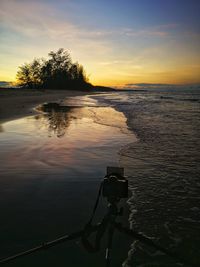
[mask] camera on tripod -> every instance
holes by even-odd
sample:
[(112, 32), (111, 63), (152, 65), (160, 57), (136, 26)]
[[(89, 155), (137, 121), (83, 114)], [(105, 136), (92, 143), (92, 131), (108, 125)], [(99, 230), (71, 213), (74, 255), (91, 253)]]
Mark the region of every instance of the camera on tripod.
[(104, 176), (103, 187), (103, 196), (109, 198), (113, 198), (117, 199), (126, 198), (128, 197), (128, 181), (124, 176), (124, 168), (118, 167), (107, 167), (107, 173), (105, 177)]

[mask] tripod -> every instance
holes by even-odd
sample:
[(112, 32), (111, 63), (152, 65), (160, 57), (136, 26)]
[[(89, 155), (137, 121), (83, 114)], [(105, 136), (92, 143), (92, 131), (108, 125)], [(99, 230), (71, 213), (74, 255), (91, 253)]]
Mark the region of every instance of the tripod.
[[(76, 232), (68, 235), (61, 236), (61, 237), (51, 241), (43, 243), (38, 246), (14, 255), (6, 258), (0, 259), (0, 264), (4, 264), (26, 255), (34, 253), (34, 252), (49, 248), (61, 243), (68, 241), (77, 239), (81, 239), (83, 245), (88, 252), (94, 253), (100, 250), (102, 237), (107, 232), (107, 243), (105, 259), (105, 267), (111, 267), (111, 255), (113, 236), (116, 229), (120, 232), (129, 236), (141, 242), (162, 252), (168, 256), (172, 258), (177, 262), (184, 264), (184, 266), (196, 266), (192, 264), (174, 254), (163, 247), (155, 243), (150, 239), (139, 233), (131, 229), (125, 227), (120, 223), (116, 221), (117, 216), (122, 215), (122, 209), (119, 210), (117, 206), (119, 199), (115, 198), (107, 198), (108, 202), (108, 209), (106, 214), (100, 223), (92, 226), (92, 220), (94, 216), (98, 203), (99, 193), (93, 212), (92, 217), (82, 230)], [(89, 240), (89, 237), (94, 233), (96, 233), (95, 241), (93, 245)]]
[[(61, 237), (51, 241), (42, 243), (42, 244), (30, 249), (16, 254), (6, 258), (0, 259), (0, 264), (5, 264), (16, 259), (33, 253), (42, 250), (52, 247), (64, 242), (77, 239), (81, 239), (83, 245), (87, 251), (93, 253), (99, 251), (100, 249), (101, 240), (107, 229), (108, 231), (108, 235), (106, 253), (106, 267), (109, 267), (111, 262), (110, 255), (111, 250), (112, 246), (112, 242), (114, 231), (115, 226), (114, 226), (117, 215), (119, 215), (118, 209), (116, 203), (112, 202), (114, 203), (109, 203), (108, 207), (108, 211), (100, 223), (96, 225), (92, 225), (91, 222), (92, 220), (89, 221), (82, 230), (73, 233), (68, 235), (61, 236)], [(96, 232), (95, 244), (93, 246), (91, 243), (88, 239), (90, 235), (95, 232)]]
[[(110, 200), (108, 205), (108, 209), (107, 213), (99, 224), (93, 227), (90, 221), (85, 227), (85, 230), (83, 235), (82, 236), (82, 243), (85, 248), (87, 251), (92, 253), (96, 252), (100, 250), (101, 240), (106, 231), (107, 231), (107, 243), (105, 259), (106, 259), (106, 267), (109, 267), (111, 263), (111, 254), (113, 237), (115, 229), (115, 223), (117, 216), (122, 214), (122, 210), (119, 211), (116, 202), (113, 198), (112, 201)], [(90, 241), (88, 239), (93, 232), (96, 232), (96, 235), (94, 245), (92, 245)]]

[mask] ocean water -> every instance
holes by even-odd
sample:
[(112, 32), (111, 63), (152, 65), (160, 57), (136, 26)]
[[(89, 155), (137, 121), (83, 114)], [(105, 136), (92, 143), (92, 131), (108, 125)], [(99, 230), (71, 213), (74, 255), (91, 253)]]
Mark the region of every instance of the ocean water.
[[(127, 119), (127, 125), (136, 135), (139, 140), (122, 147), (119, 151), (121, 165), (125, 167), (126, 173), (129, 177), (129, 183), (132, 196), (128, 201), (130, 208), (130, 215), (129, 217), (130, 227), (137, 231), (141, 232), (152, 239), (159, 244), (180, 256), (189, 266), (200, 266), (200, 259), (199, 255), (200, 247), (200, 167), (199, 161), (200, 157), (200, 89), (179, 88), (175, 89), (149, 90), (141, 92), (127, 92), (115, 94), (108, 94), (103, 97), (100, 97), (102, 102), (106, 102), (117, 110), (123, 112)], [(178, 262), (171, 261), (167, 256), (157, 252), (138, 242), (133, 242), (130, 248), (128, 257), (123, 266), (180, 266)]]
[[(89, 217), (94, 203), (100, 182), (105, 175), (106, 167), (110, 165), (124, 167), (129, 181), (130, 196), (127, 202), (128, 215), (118, 219), (130, 228), (143, 234), (175, 254), (190, 266), (200, 266), (200, 247), (200, 181), (199, 153), (200, 141), (199, 135), (200, 127), (200, 90), (192, 88), (170, 88), (168, 89), (152, 89), (141, 91), (114, 92), (82, 97), (76, 97), (62, 100), (60, 104), (66, 108), (58, 111), (54, 110), (42, 112), (43, 108), (38, 108), (38, 115), (11, 121), (1, 125), (0, 140), (0, 200), (1, 220), (0, 257), (8, 256), (47, 240), (53, 239), (64, 234), (79, 230)], [(99, 253), (90, 255), (85, 252), (79, 241), (67, 243), (46, 251), (17, 260), (7, 266), (54, 266), (59, 263), (59, 266), (79, 266), (96, 267), (105, 266), (105, 243)], [(121, 266), (126, 267), (133, 266), (184, 266), (160, 252), (142, 243), (120, 234), (116, 233), (113, 243), (112, 262), (111, 266)], [(96, 221), (100, 220), (105, 213), (107, 204), (105, 200), (100, 203)]]

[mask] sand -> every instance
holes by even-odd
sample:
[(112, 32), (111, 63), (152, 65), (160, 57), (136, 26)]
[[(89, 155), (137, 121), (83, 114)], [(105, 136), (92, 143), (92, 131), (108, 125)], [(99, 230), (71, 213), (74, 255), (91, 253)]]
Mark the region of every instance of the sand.
[(38, 105), (47, 102), (51, 102), (49, 101), (55, 102), (67, 97), (82, 95), (84, 95), (88, 92), (79, 91), (75, 90), (42, 90), (42, 91), (30, 89), (6, 89), (0, 88), (0, 123), (22, 117), (35, 114), (34, 108)]

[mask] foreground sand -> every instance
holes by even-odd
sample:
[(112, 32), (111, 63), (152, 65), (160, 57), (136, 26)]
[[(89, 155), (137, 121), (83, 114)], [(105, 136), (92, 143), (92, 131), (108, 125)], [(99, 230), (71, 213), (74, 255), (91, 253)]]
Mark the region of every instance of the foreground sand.
[(83, 95), (87, 94), (87, 92), (71, 90), (64, 90), (66, 91), (60, 90), (42, 90), (44, 91), (25, 89), (4, 89), (0, 88), (0, 123), (10, 120), (33, 114), (35, 112), (33, 108), (37, 105), (43, 103), (51, 101), (57, 101), (66, 97), (81, 95)]

